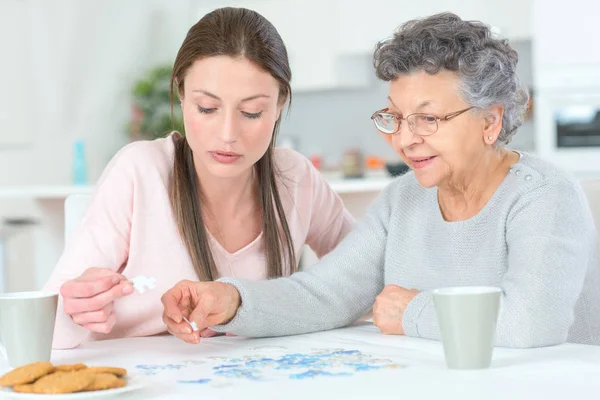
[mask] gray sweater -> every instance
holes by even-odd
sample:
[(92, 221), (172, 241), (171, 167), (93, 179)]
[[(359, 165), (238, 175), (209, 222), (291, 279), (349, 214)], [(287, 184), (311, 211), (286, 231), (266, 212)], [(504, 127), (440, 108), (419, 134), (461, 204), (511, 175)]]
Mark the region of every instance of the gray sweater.
[(471, 219), (459, 222), (446, 222), (440, 213), (436, 188), (426, 189), (419, 185), (413, 173), (407, 173), (389, 185), (370, 208), (366, 215), (339, 246), (313, 266), (290, 277), (256, 282), (225, 278), (219, 280), (234, 285), (241, 294), (242, 304), (230, 324), (213, 327), (218, 331), (253, 337), (291, 335), (331, 329), (351, 324), (373, 306), (376, 297), (388, 283), (422, 291), (408, 305), (403, 318), (403, 326), (407, 335), (439, 340), (440, 336), (431, 293), (434, 288), (467, 285), (493, 285), (503, 288), (503, 301), (497, 327), (496, 345), (507, 347), (534, 347), (558, 344), (566, 341), (600, 345), (600, 268), (594, 223), (585, 197), (577, 181), (551, 164), (529, 154), (523, 154), (485, 207)]

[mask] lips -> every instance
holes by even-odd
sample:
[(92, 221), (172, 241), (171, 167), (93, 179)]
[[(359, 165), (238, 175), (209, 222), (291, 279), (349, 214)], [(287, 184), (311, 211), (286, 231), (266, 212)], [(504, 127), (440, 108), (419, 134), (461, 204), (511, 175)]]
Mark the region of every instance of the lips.
[(433, 158), (435, 156), (431, 156), (427, 157), (422, 157), (416, 158), (412, 157), (409, 159), (413, 162), (421, 162), (429, 160)]
[(224, 156), (237, 157), (242, 156), (239, 154), (234, 152), (218, 150), (216, 151), (210, 152), (212, 153)]
[(411, 165), (414, 169), (418, 169), (423, 168), (430, 164), (434, 161), (437, 156), (420, 156), (418, 157), (408, 157), (409, 161), (410, 161)]
[(223, 164), (228, 164), (236, 162), (236, 161), (242, 157), (241, 154), (229, 151), (217, 150), (215, 151), (210, 151), (209, 153), (212, 158), (216, 161)]

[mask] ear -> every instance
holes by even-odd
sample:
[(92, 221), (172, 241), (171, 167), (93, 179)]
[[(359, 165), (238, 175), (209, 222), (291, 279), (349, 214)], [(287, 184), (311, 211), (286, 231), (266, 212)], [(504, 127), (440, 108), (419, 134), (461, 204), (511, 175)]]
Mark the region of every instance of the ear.
[(177, 92), (177, 96), (182, 107), (183, 107), (184, 95), (183, 90), (179, 90), (179, 85), (178, 80), (176, 77), (174, 80), (174, 88), (176, 88)]
[(486, 144), (491, 144), (495, 143), (502, 130), (502, 124), (504, 108), (500, 105), (496, 105), (490, 107), (486, 110), (484, 119), (483, 128), (483, 139)]
[(279, 119), (281, 116), (282, 111), (285, 105), (285, 103), (282, 103), (278, 105), (277, 108), (276, 120), (280, 120)]

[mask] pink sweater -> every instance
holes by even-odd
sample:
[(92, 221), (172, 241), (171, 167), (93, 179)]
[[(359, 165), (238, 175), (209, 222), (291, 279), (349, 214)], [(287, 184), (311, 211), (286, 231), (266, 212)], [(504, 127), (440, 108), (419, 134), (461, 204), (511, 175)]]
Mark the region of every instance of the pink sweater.
[[(135, 142), (124, 147), (111, 161), (101, 177), (82, 221), (73, 234), (45, 288), (56, 292), (64, 282), (78, 276), (89, 267), (108, 267), (130, 278), (141, 275), (156, 278), (156, 288), (141, 294), (137, 292), (116, 301), (114, 305), (117, 322), (110, 334), (93, 333), (75, 324), (64, 312), (60, 300), (54, 336), (54, 348), (73, 348), (86, 341), (152, 335), (165, 332), (166, 328), (161, 319), (163, 308), (160, 300), (163, 293), (183, 279), (197, 280), (189, 255), (180, 237), (171, 210), (168, 193), (168, 181), (172, 168), (174, 148), (172, 138)], [(320, 258), (329, 252), (346, 236), (355, 220), (345, 209), (342, 201), (305, 157), (291, 150), (275, 149), (275, 160), (283, 176), (280, 193), (293, 240), (295, 252), (298, 259), (305, 244), (310, 246)], [(258, 280), (266, 278), (263, 241), (261, 236), (233, 254), (227, 252), (212, 238), (212, 251), (221, 276)]]

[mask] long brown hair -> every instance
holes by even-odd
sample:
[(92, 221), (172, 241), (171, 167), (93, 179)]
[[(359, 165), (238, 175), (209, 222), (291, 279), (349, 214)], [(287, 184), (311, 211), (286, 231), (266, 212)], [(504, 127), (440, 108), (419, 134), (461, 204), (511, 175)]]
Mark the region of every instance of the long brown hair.
[[(291, 72), (286, 48), (281, 37), (273, 25), (261, 15), (248, 9), (228, 7), (217, 9), (201, 18), (189, 31), (175, 59), (170, 85), (182, 96), (184, 92), (184, 78), (189, 68), (197, 59), (215, 56), (244, 57), (272, 75), (280, 85), (279, 99), (282, 103), (291, 98)], [(189, 252), (194, 269), (201, 281), (210, 281), (218, 278), (218, 271), (210, 248), (208, 236), (202, 217), (200, 190), (201, 186), (195, 169), (192, 151), (185, 137), (173, 136), (175, 148), (174, 169), (169, 188), (171, 204), (181, 236)], [(296, 262), (292, 239), (276, 183), (277, 173), (273, 158), (274, 147), (281, 117), (275, 123), (272, 140), (265, 154), (255, 165), (259, 189), (259, 200), (262, 216), (262, 227), (268, 278), (283, 276), (285, 263), (290, 273), (296, 269)], [(173, 109), (173, 94), (171, 94), (171, 112)]]

